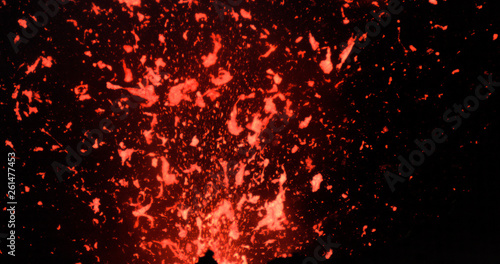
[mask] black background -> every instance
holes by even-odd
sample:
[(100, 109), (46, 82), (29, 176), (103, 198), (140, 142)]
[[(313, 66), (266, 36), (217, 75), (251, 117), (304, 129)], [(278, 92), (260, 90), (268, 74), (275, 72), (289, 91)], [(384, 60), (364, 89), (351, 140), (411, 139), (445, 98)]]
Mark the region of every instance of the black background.
[[(287, 30), (276, 30), (269, 39), (287, 45), (302, 35), (306, 58), (290, 62), (281, 56), (274, 59), (282, 65), (271, 64), (289, 73), (283, 80), (298, 83), (326, 78), (345, 81), (335, 88), (337, 81), (317, 83), (329, 95), (314, 99), (315, 89), (291, 89), (292, 98), (298, 101), (310, 100), (313, 106), (301, 109), (299, 120), (317, 112), (314, 106), (322, 106), (329, 124), (344, 126), (336, 130), (332, 146), (319, 139), (321, 147), (310, 151), (318, 153), (315, 163), (325, 179), (340, 190), (333, 195), (319, 192), (302, 199), (293, 200), (287, 205), (305, 213), (306, 217), (295, 221), (313, 221), (326, 212), (325, 232), (335, 234), (334, 241), (343, 245), (334, 254), (335, 261), (318, 263), (500, 263), (500, 217), (498, 193), (500, 162), (498, 91), (487, 100), (454, 132), (442, 117), (444, 112), (474, 92), (479, 76), (493, 75), (493, 80), (500, 81), (498, 38), (493, 42), (493, 33), (500, 34), (495, 1), (439, 1), (437, 6), (424, 1), (403, 1), (404, 10), (358, 55), (357, 60), (324, 78), (307, 41), (309, 31), (322, 46), (333, 46), (347, 40), (357, 26), (361, 28), (372, 19), (369, 12), (375, 8), (369, 1), (357, 1), (344, 11), (352, 21), (344, 26), (339, 10), (343, 2), (324, 3), (309, 1), (255, 3), (244, 1), (237, 9), (252, 10), (252, 16), (263, 28), (271, 29), (274, 23)], [(95, 126), (98, 119), (92, 109), (108, 107), (104, 98), (116, 98), (120, 93), (104, 89), (105, 79), (113, 76), (102, 76), (92, 67), (81, 64), (83, 52), (88, 49), (74, 39), (82, 34), (65, 21), (70, 17), (87, 27), (98, 28), (107, 33), (103, 39), (120, 39), (123, 31), (133, 28), (125, 12), (112, 12), (113, 19), (95, 18), (80, 10), (91, 8), (91, 2), (70, 3), (15, 55), (6, 36), (10, 31), (21, 32), (16, 19), (40, 10), (35, 1), (1, 6), (2, 66), (2, 156), (11, 151), (4, 143), (6, 138), (14, 143), (19, 171), (16, 181), (19, 189), (29, 185), (31, 191), (18, 197), (17, 263), (96, 263), (95, 254), (105, 263), (142, 263), (132, 256), (140, 235), (129, 233), (125, 227), (133, 223), (110, 222), (98, 231), (83, 217), (93, 212), (71, 193), (73, 179), (58, 184), (50, 166), (53, 159), (64, 160), (64, 154), (47, 151), (33, 152), (31, 147), (45, 144), (51, 140), (38, 129), (47, 125), (53, 129), (52, 137), (65, 140), (62, 145), (76, 146), (82, 129)], [(396, 185), (396, 192), (391, 193), (383, 177), (384, 170), (397, 171), (398, 155), (406, 156), (416, 147), (413, 140), (429, 138), (435, 127), (444, 128), (449, 138), (415, 171), (411, 180)], [(13, 82), (39, 91), (53, 101), (52, 105), (39, 104), (38, 113), (18, 123), (13, 110), (16, 101), (12, 100)], [(99, 176), (120, 166), (111, 162), (110, 168), (93, 168), (113, 150), (105, 149), (84, 159), (81, 175), (94, 186), (107, 186)], [(25, 78), (26, 63), (30, 64), (46, 50), (54, 50), (60, 55), (52, 69), (39, 69), (35, 75), (48, 77), (46, 82)], [(99, 89), (89, 91), (96, 100), (91, 105), (66, 103), (75, 96), (65, 86), (83, 80)], [(211, 29), (223, 36), (235, 34), (229, 16), (222, 22), (218, 20), (211, 4), (199, 3), (199, 8), (212, 15), (208, 23)], [(241, 58), (241, 65), (233, 66), (238, 70), (261, 71), (271, 66), (251, 60), (266, 50), (253, 50), (254, 54), (239, 52), (236, 48), (231, 51)], [(110, 60), (123, 43), (102, 41), (92, 52)], [(173, 36), (168, 47), (193, 56), (206, 53), (211, 49), (177, 46)], [(194, 12), (185, 5), (163, 4), (178, 6), (175, 19), (171, 19), (170, 26), (174, 27)], [(303, 137), (317, 137), (328, 132), (318, 123), (311, 122), (307, 132), (299, 131)], [(87, 252), (82, 249), (88, 237), (99, 238), (99, 251)], [(318, 243), (308, 239), (300, 256), (311, 256)], [(258, 86), (266, 81), (262, 79), (235, 79), (243, 85)], [(122, 10), (117, 1), (101, 1), (98, 6)], [(378, 231), (362, 238), (360, 228), (365, 224)], [(65, 135), (60, 127), (70, 121), (74, 122), (74, 131)], [(114, 208), (106, 208), (108, 218), (121, 216)], [(6, 254), (2, 245), (1, 263), (14, 263)], [(196, 68), (188, 66), (182, 74), (196, 76)], [(164, 23), (151, 23), (151, 33), (162, 28)], [(332, 62), (338, 63), (339, 50), (332, 50)], [(295, 120), (283, 135), (290, 135), (297, 125)], [(429, 22), (448, 26), (447, 30), (433, 28)], [(272, 146), (269, 151), (279, 157), (280, 146)], [(152, 53), (163, 51), (152, 46), (141, 48)], [(301, 170), (290, 161), (286, 171)], [(282, 136), (280, 144), (293, 142), (291, 137)], [(362, 140), (374, 146), (359, 150)], [(171, 68), (186, 62), (173, 59)], [(349, 189), (349, 201), (339, 197)], [(155, 257), (147, 256), (143, 259), (157, 264)], [(130, 119), (142, 125), (140, 118), (132, 115)], [(59, 224), (66, 226), (63, 232), (55, 231)], [(360, 210), (348, 211), (351, 205), (359, 206)], [(160, 8), (151, 3), (150, 9), (160, 12)], [(44, 180), (36, 174), (47, 170)], [(242, 88), (235, 88), (234, 94), (244, 93)], [(147, 42), (149, 36), (141, 35), (141, 42)], [(412, 44), (418, 51), (406, 52)], [(103, 193), (103, 202), (112, 197)], [(386, 204), (397, 206), (396, 213)], [(299, 69), (300, 74), (293, 74), (292, 68)], [(117, 61), (113, 68), (119, 69), (121, 64)], [(379, 132), (385, 127), (389, 128), (387, 133)], [(36, 206), (40, 200), (46, 206)], [(440, 52), (429, 54), (428, 49)], [(8, 185), (3, 180), (2, 190)]]

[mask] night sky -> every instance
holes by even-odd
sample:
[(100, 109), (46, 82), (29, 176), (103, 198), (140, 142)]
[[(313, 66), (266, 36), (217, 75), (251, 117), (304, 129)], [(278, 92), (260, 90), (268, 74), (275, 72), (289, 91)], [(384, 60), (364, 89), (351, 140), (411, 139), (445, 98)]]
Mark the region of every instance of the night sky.
[[(496, 1), (410, 0), (261, 1), (235, 0), (199, 1), (192, 0), (14, 1), (0, 1), (1, 37), (0, 70), (2, 138), (2, 209), (0, 221), (0, 263), (195, 263), (208, 252), (218, 264), (263, 263), (367, 263), (500, 263), (499, 135), (500, 29)], [(9, 221), (15, 200), (15, 227)], [(16, 239), (7, 239), (13, 229)]]

